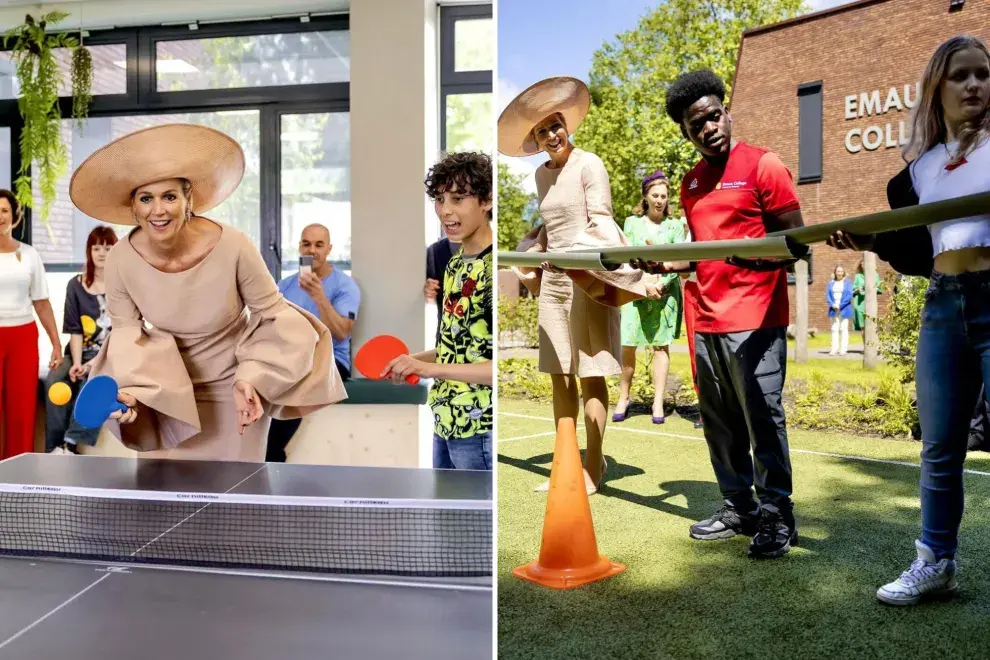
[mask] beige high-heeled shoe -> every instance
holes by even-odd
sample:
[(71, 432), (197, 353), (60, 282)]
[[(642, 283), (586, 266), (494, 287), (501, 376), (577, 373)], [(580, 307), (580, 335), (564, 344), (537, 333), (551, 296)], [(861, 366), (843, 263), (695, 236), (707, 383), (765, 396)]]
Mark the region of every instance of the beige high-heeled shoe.
[[(597, 493), (601, 486), (604, 480), (605, 473), (607, 469), (607, 461), (603, 456), (603, 468), (598, 483), (596, 484), (592, 481), (590, 476), (586, 469), (583, 472), (585, 478), (586, 492), (589, 496)], [(534, 492), (548, 492), (550, 484), (549, 479), (534, 488)]]

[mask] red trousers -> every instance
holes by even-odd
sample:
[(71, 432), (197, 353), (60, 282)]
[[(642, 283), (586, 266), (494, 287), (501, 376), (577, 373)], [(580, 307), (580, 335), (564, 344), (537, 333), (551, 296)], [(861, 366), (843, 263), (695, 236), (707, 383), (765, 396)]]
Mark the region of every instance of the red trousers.
[(697, 312), (698, 298), (698, 286), (696, 282), (685, 279), (683, 289), (683, 300), (685, 320), (685, 328), (687, 335), (693, 382), (697, 394), (698, 390), (697, 383), (697, 373), (695, 357), (695, 324)]
[(12, 327), (0, 327), (0, 428), (4, 437), (0, 458), (4, 459), (34, 451), (35, 416), (37, 407), (39, 372), (38, 329), (34, 322), (25, 325)]

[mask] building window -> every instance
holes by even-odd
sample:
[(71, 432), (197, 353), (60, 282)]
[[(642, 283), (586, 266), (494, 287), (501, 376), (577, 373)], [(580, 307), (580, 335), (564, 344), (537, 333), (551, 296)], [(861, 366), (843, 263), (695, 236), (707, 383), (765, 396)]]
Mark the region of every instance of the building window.
[(441, 150), (446, 152), (463, 151), (480, 151), (491, 154), (494, 150), (494, 140), (492, 116), (493, 108), (494, 29), (492, 3), (473, 5), (445, 6), (441, 8), (440, 49), (440, 128)]
[[(346, 270), (350, 265), (349, 156), (349, 17), (325, 16), (302, 21), (297, 18), (210, 24), (201, 26), (153, 26), (89, 31), (84, 41), (94, 57), (93, 96), (88, 119), (78, 125), (70, 119), (72, 102), (67, 85), (59, 102), (62, 118), (61, 137), (67, 149), (69, 169), (58, 183), (47, 226), (28, 208), (17, 236), (37, 246), (49, 272), (77, 273), (85, 262), (85, 239), (98, 220), (81, 215), (68, 198), (68, 183), (74, 168), (96, 149), (125, 134), (143, 127), (173, 122), (201, 123), (227, 133), (243, 147), (247, 159), (245, 176), (235, 194), (208, 216), (244, 231), (256, 242), (274, 278), (296, 263), (295, 247), (302, 224), (317, 219), (331, 227), (334, 249), (329, 259)], [(19, 170), (21, 122), (16, 100), (19, 90), (8, 52), (0, 51), (0, 186), (10, 187), (11, 175)], [(68, 53), (56, 56), (66, 84), (70, 65)], [(34, 208), (39, 208), (42, 197), (35, 181)], [(458, 66), (471, 68), (473, 59), (462, 56)]]
[(163, 92), (218, 89), (236, 89), (292, 85), (349, 82), (349, 32), (344, 30), (314, 32), (265, 34), (248, 36), (185, 39), (173, 41), (156, 41), (156, 91)]
[(799, 169), (798, 184), (820, 182), (822, 178), (823, 134), (822, 83), (820, 81), (802, 85), (798, 87), (799, 109)]

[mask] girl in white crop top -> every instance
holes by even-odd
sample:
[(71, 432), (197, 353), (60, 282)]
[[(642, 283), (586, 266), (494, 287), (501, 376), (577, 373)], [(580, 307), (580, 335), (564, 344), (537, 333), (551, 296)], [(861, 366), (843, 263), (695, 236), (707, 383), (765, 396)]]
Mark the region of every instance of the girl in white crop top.
[[(957, 588), (955, 556), (963, 507), (963, 465), (967, 450), (969, 423), (980, 397), (981, 382), (990, 385), (990, 208), (973, 216), (930, 225), (935, 267), (926, 294), (916, 359), (917, 403), (923, 440), (921, 483), (921, 536), (915, 543), (918, 558), (895, 580), (879, 588), (877, 599), (893, 605), (912, 605), (927, 597), (953, 595)], [(938, 47), (925, 71), (913, 121), (911, 141), (904, 157), (916, 157), (910, 168), (912, 184), (922, 204), (990, 191), (990, 53), (984, 43), (972, 37), (955, 37)]]

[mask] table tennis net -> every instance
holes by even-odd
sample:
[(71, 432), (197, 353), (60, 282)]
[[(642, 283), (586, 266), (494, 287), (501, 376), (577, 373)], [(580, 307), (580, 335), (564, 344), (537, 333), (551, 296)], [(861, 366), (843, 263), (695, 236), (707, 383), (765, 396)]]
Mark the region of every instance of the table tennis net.
[(84, 496), (56, 492), (0, 493), (0, 555), (179, 565), (217, 568), (422, 577), (475, 577), (492, 575), (492, 509), (471, 503), (457, 509), (456, 504), (402, 503), (393, 507), (387, 501), (353, 506), (335, 502), (294, 505), (273, 501), (232, 501), (219, 494), (206, 501), (178, 493), (141, 493), (139, 498), (100, 496), (96, 489)]

